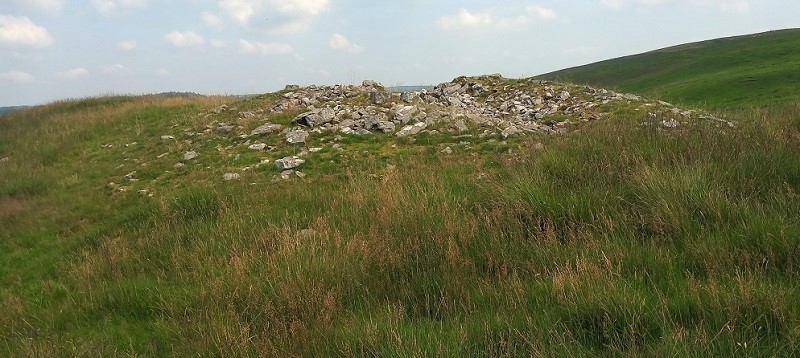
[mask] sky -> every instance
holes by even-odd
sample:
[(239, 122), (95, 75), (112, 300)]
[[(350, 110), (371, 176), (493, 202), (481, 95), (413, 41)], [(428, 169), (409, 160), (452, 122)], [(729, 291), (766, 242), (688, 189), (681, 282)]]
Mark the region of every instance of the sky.
[(41, 104), (57, 100), (115, 94), (141, 94), (174, 91), (207, 94), (252, 94), (276, 91), (288, 84), (309, 85), (354, 84), (370, 78), (388, 86), (438, 84), (459, 76), (500, 73), (507, 77), (528, 77), (560, 69), (689, 42), (800, 26), (800, 0), (544, 0), (522, 1), (498, 0), (171, 0), (0, 0), (0, 106)]

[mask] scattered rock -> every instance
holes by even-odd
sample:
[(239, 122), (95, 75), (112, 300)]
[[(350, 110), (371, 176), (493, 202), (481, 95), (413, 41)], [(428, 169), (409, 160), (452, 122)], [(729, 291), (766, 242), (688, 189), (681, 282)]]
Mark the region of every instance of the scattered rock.
[(324, 109), (311, 111), (298, 115), (293, 121), (293, 123), (313, 128), (333, 121), (335, 117), (335, 113), (334, 110), (327, 108)]
[(513, 125), (511, 125), (503, 130), (500, 135), (505, 139), (506, 139), (511, 136), (517, 134), (521, 132), (520, 129)]
[(8, 157), (2, 157), (4, 158), (0, 158), (0, 163), (5, 163), (10, 161), (10, 158)]
[(228, 106), (224, 104), (223, 105), (216, 107), (210, 111), (215, 114), (220, 114), (228, 110)]
[(183, 159), (186, 161), (192, 160), (196, 158), (197, 158), (198, 154), (196, 151), (189, 151), (185, 153)]
[(419, 122), (412, 125), (408, 125), (404, 126), (401, 130), (396, 133), (396, 136), (401, 137), (403, 137), (417, 134), (423, 130), (428, 126), (425, 122)]
[(224, 181), (237, 180), (240, 178), (240, 174), (238, 173), (225, 173), (223, 176)]
[(282, 129), (283, 126), (276, 124), (270, 123), (266, 123), (256, 128), (252, 131), (250, 135), (252, 136), (265, 135), (273, 133)]
[(136, 173), (136, 171), (133, 171), (123, 176), (123, 179), (127, 181), (136, 181), (135, 177)]
[(282, 170), (294, 169), (294, 168), (298, 167), (306, 161), (296, 156), (290, 156), (279, 159), (274, 162), (277, 169)]
[(293, 84), (289, 84), (285, 86), (284, 90), (288, 91), (292, 91), (299, 90), (301, 86)]
[(661, 121), (661, 125), (666, 128), (675, 128), (679, 126), (680, 124), (677, 120), (673, 119), (669, 119), (671, 120), (663, 120)]
[(448, 146), (449, 147), (445, 147), (441, 152), (441, 153), (448, 154), (452, 154), (453, 152), (452, 148)]
[(174, 136), (170, 135), (162, 135), (161, 138), (163, 140), (173, 140), (175, 139)]
[(303, 130), (294, 130), (296, 131), (291, 131), (286, 133), (286, 142), (290, 144), (304, 144), (309, 135), (309, 133)]
[(249, 149), (254, 150), (259, 150), (259, 151), (263, 150), (268, 146), (264, 143), (256, 143), (248, 146)]
[(180, 162), (179, 162), (175, 164), (174, 167), (175, 168), (177, 169), (185, 166), (185, 164)]

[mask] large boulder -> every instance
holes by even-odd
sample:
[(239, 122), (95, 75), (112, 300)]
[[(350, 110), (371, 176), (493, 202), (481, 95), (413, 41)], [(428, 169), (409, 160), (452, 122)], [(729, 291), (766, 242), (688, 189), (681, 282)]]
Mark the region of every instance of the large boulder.
[(293, 130), (295, 131), (290, 131), (286, 133), (286, 142), (290, 144), (304, 144), (307, 139), (309, 135), (309, 133), (303, 130)]
[(335, 117), (335, 113), (333, 109), (327, 108), (323, 108), (325, 109), (316, 110), (304, 113), (297, 116), (293, 121), (293, 123), (310, 127), (317, 127), (324, 124), (334, 121)]
[(281, 125), (277, 124), (270, 123), (266, 123), (266, 124), (260, 126), (256, 128), (251, 132), (251, 136), (263, 135), (270, 134), (281, 129), (282, 127)]
[(403, 137), (417, 134), (423, 130), (428, 126), (425, 122), (419, 122), (412, 125), (408, 125), (404, 126), (401, 130), (396, 133), (396, 136), (401, 137)]
[(282, 170), (287, 170), (296, 168), (306, 162), (302, 159), (296, 156), (290, 156), (279, 159), (274, 162), (277, 169)]

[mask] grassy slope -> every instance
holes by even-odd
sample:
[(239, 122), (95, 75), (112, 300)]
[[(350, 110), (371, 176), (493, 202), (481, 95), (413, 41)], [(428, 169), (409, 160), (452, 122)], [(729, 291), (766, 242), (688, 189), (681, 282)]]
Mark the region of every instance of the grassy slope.
[(687, 44), (558, 71), (546, 74), (541, 77), (616, 88), (626, 92), (642, 94), (672, 102), (722, 108), (740, 108), (764, 104), (789, 102), (800, 99), (800, 29), (791, 29)]
[[(382, 135), (349, 138), (349, 151), (323, 150), (308, 156), (307, 178), (272, 183), (272, 167), (244, 171), (242, 180), (223, 182), (221, 173), (298, 150), (281, 146), (276, 153), (257, 154), (235, 145), (237, 137), (214, 136), (201, 140), (181, 136), (185, 128), (200, 130), (213, 120), (236, 121), (236, 110), (206, 119), (207, 110), (224, 102), (241, 111), (270, 107), (275, 98), (270, 95), (246, 100), (223, 99), (105, 98), (38, 107), (0, 120), (0, 172), (0, 356), (120, 355), (329, 356), (533, 356), (538, 355), (767, 356), (800, 354), (800, 323), (800, 216), (800, 106), (785, 106), (730, 115), (740, 125), (734, 129), (703, 121), (667, 131), (639, 124), (647, 117), (633, 104), (608, 109), (617, 113), (571, 134), (489, 142), (438, 135), (422, 135), (413, 143)], [(121, 193), (107, 186), (135, 169), (140, 180)], [(177, 170), (172, 165), (190, 148), (200, 151), (197, 161)], [(324, 144), (325, 135), (313, 134), (310, 146)], [(454, 149), (452, 156), (438, 153), (446, 145)], [(259, 123), (239, 122), (247, 131)], [(142, 188), (154, 193), (153, 198), (138, 194)], [(178, 140), (160, 140), (167, 133)]]

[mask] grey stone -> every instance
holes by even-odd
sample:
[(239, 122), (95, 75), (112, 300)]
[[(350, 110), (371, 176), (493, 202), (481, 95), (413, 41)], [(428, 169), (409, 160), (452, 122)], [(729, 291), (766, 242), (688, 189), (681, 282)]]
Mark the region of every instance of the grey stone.
[(309, 133), (305, 131), (301, 130), (294, 130), (296, 131), (291, 131), (286, 133), (286, 142), (290, 144), (304, 144), (307, 139), (309, 135)]
[(256, 144), (251, 144), (248, 148), (252, 150), (260, 150), (258, 151), (264, 150), (267, 146), (266, 144), (262, 143), (254, 143)]
[(301, 89), (299, 85), (291, 84), (287, 84), (284, 89), (284, 90), (289, 91), (293, 91)]
[(376, 130), (386, 133), (394, 132), (395, 128), (395, 124), (393, 122), (389, 121), (380, 121), (376, 123), (375, 124), (373, 128)]
[(250, 135), (253, 136), (270, 134), (281, 129), (283, 126), (276, 124), (270, 123), (266, 123), (256, 128), (252, 131)]
[(370, 91), (369, 93), (370, 103), (374, 105), (382, 104), (388, 102), (391, 98), (391, 93), (387, 91)]
[(238, 173), (226, 173), (223, 175), (223, 179), (227, 181), (234, 180), (236, 180), (240, 178), (240, 174)]
[(290, 156), (279, 159), (274, 162), (276, 167), (280, 170), (284, 170), (293, 169), (305, 163), (306, 161), (296, 156)]
[(510, 136), (520, 133), (520, 131), (516, 126), (512, 125), (503, 130), (500, 135), (505, 139), (509, 137)]
[(401, 137), (403, 137), (417, 134), (423, 130), (428, 126), (425, 122), (419, 122), (412, 125), (408, 125), (404, 126), (401, 130), (396, 133), (396, 136)]
[(197, 158), (198, 154), (196, 151), (189, 151), (185, 153), (183, 159), (187, 161)]
[(457, 132), (461, 132), (468, 131), (469, 129), (464, 120), (465, 119), (458, 119), (452, 123), (451, 128)]
[(407, 124), (412, 118), (414, 114), (418, 109), (414, 106), (395, 106), (393, 109), (395, 114), (394, 118), (398, 121), (403, 124)]
[(310, 127), (315, 127), (331, 122), (335, 119), (335, 114), (334, 110), (327, 108), (324, 109), (311, 111), (299, 115), (294, 119), (294, 123)]
[(663, 120), (661, 121), (661, 125), (666, 128), (674, 128), (678, 127), (680, 123), (676, 120), (675, 119), (674, 119), (667, 120)]

